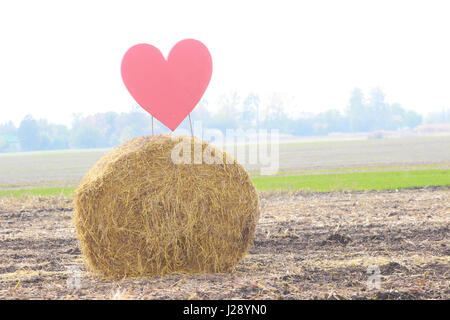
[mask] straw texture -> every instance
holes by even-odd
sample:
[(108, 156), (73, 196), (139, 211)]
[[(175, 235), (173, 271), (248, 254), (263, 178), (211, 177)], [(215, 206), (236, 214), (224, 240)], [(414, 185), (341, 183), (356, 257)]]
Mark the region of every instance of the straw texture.
[[(76, 192), (74, 203), (75, 212), (74, 221), (77, 234), (82, 246), (82, 252), (89, 268), (107, 278), (130, 277), (147, 277), (175, 273), (197, 273), (228, 272), (245, 255), (252, 243), (257, 221), (259, 217), (258, 198), (253, 185), (245, 169), (234, 160), (227, 163), (225, 154), (199, 139), (184, 136), (158, 135), (133, 139), (114, 149), (96, 163), (82, 180)], [(222, 160), (222, 164), (206, 164), (174, 163), (172, 155), (174, 148), (188, 138), (191, 154), (187, 159), (198, 161), (205, 153)]]

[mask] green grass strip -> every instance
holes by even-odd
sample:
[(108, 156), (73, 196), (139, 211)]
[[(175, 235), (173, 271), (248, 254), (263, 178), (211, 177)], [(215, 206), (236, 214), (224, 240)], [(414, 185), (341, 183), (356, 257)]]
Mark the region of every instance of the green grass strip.
[[(411, 170), (409, 171), (395, 171), (361, 172), (330, 174), (300, 175), (284, 176), (275, 176), (253, 177), (252, 180), (257, 190), (264, 191), (291, 190), (317, 191), (322, 192), (342, 190), (385, 190), (432, 186), (450, 186), (450, 170)], [(43, 188), (21, 189), (4, 190), (0, 191), (0, 196), (11, 196), (18, 197), (26, 195), (52, 196), (57, 195), (72, 195), (77, 187), (58, 187), (56, 188)]]
[(265, 191), (286, 190), (330, 191), (343, 190), (385, 190), (407, 188), (417, 187), (450, 185), (450, 170), (412, 170), (408, 171), (394, 171), (372, 172), (360, 172), (329, 174), (305, 175), (254, 177), (252, 180), (257, 190)]

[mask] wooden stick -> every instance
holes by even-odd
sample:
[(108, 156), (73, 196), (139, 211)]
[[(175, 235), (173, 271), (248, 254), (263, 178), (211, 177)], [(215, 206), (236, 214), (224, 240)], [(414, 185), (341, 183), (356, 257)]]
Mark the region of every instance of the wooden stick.
[(190, 114), (189, 112), (189, 118), (191, 133), (192, 137), (194, 137), (193, 134), (192, 124)]

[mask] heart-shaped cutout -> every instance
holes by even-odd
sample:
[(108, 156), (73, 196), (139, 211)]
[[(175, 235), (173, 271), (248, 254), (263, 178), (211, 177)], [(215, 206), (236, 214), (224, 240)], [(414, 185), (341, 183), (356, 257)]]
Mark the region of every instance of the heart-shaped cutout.
[(148, 44), (139, 44), (132, 47), (126, 52), (122, 60), (121, 71), (123, 82), (132, 96), (140, 106), (173, 131), (175, 130), (194, 108), (200, 100), (210, 81), (212, 73), (212, 58), (206, 46), (199, 41), (192, 39), (187, 39), (179, 42), (172, 48), (166, 60), (157, 48)]

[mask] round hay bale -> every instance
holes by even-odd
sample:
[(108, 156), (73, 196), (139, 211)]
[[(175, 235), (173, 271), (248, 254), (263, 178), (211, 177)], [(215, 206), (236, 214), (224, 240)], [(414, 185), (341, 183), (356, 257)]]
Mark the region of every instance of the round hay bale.
[[(76, 191), (74, 203), (75, 212), (74, 221), (78, 237), (81, 242), (82, 252), (90, 269), (108, 278), (164, 275), (176, 272), (186, 273), (227, 272), (245, 255), (253, 241), (256, 224), (259, 217), (258, 197), (249, 176), (243, 167), (234, 160), (227, 163), (227, 155), (203, 141), (184, 136), (158, 135), (133, 139), (114, 149), (96, 163), (82, 180)], [(221, 164), (216, 162), (212, 164), (174, 163), (172, 155), (174, 149), (180, 146), (182, 139), (187, 140), (191, 151), (190, 159), (193, 163), (199, 151), (223, 160)]]

